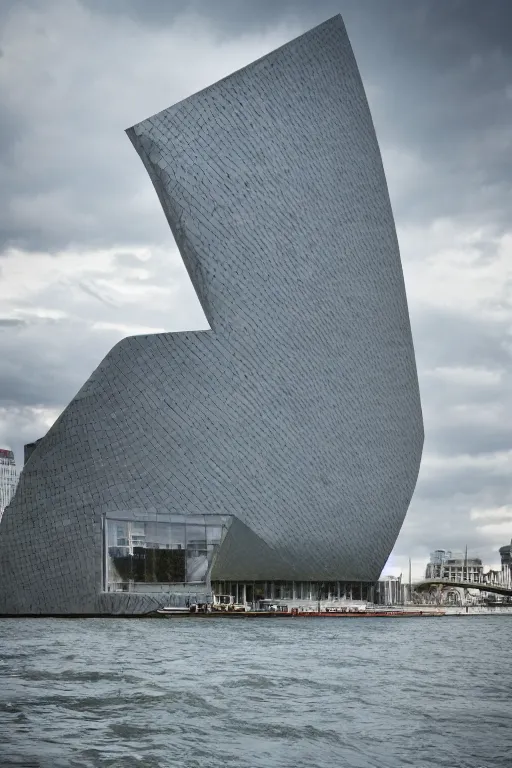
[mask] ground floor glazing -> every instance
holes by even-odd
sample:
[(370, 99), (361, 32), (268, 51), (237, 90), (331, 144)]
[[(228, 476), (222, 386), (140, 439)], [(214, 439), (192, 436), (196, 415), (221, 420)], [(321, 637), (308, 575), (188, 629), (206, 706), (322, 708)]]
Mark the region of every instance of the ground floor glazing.
[(116, 519), (105, 519), (104, 524), (104, 579), (106, 591), (122, 591), (151, 592), (167, 590), (171, 584), (205, 584), (214, 553), (218, 549), (229, 523), (228, 517), (210, 515), (180, 516), (169, 515), (165, 520), (140, 521)]
[(250, 604), (265, 600), (304, 602), (319, 601), (323, 602), (349, 601), (374, 602), (375, 583), (371, 582), (357, 582), (334, 581), (330, 582), (298, 581), (270, 581), (248, 582), (216, 581), (211, 584), (214, 595), (232, 596), (235, 603), (246, 603)]

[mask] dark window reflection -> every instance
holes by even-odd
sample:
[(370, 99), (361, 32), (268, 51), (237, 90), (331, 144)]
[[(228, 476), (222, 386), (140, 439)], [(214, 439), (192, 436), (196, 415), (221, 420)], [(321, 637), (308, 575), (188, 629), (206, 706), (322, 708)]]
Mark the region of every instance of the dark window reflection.
[(227, 517), (195, 515), (188, 523), (186, 517), (170, 522), (135, 522), (106, 520), (107, 554), (107, 580), (112, 589), (124, 588), (129, 584), (165, 584), (172, 583), (205, 582), (212, 558), (221, 541), (229, 521)]

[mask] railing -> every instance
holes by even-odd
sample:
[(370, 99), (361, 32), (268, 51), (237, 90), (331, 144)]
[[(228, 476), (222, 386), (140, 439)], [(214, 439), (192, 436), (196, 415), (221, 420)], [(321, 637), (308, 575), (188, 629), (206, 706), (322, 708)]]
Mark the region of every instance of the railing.
[(482, 582), (470, 581), (454, 581), (450, 579), (436, 578), (426, 578), (421, 582), (414, 585), (415, 589), (422, 589), (431, 586), (453, 586), (465, 589), (476, 589), (483, 592), (487, 591), (505, 595), (512, 595), (512, 587), (506, 586), (498, 581), (486, 581)]

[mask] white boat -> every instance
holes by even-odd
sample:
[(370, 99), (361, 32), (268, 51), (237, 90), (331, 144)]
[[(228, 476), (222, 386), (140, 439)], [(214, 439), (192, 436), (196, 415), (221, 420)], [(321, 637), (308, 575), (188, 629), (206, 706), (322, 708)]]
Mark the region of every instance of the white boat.
[(190, 607), (167, 606), (157, 610), (157, 614), (176, 615), (190, 614)]

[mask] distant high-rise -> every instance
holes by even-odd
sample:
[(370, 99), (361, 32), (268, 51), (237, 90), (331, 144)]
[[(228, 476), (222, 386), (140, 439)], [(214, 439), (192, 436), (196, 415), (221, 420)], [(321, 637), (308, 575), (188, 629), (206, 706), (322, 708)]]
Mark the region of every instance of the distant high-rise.
[(13, 451), (6, 449), (0, 449), (0, 520), (2, 519), (3, 513), (13, 496), (17, 486), (18, 478)]
[(483, 579), (483, 564), (481, 558), (477, 557), (468, 558), (465, 554), (442, 550), (437, 550), (431, 554), (430, 562), (427, 564), (425, 576), (428, 579), (445, 579), (455, 581), (468, 581), (481, 582)]

